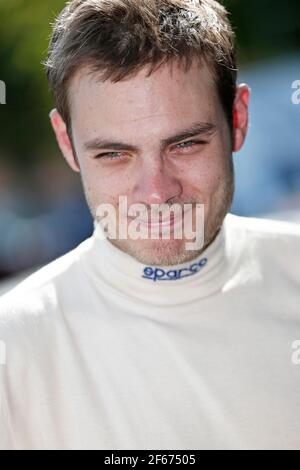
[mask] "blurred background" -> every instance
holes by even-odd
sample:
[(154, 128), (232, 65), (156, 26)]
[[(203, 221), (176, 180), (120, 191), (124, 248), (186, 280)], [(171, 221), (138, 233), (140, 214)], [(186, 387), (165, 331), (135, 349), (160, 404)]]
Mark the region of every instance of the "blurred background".
[[(0, 105), (0, 295), (34, 270), (72, 249), (92, 233), (93, 225), (83, 194), (79, 177), (68, 168), (57, 146), (48, 115), (53, 106), (41, 60), (45, 59), (53, 20), (65, 4), (65, 0), (0, 0), (0, 80), (6, 84), (6, 103)], [(282, 219), (300, 223), (300, 94), (292, 85), (300, 87), (300, 0), (288, 0), (284, 2), (275, 2), (271, 0), (227, 0), (223, 2), (231, 14), (231, 19), (238, 38), (239, 82), (247, 82), (252, 89), (249, 136), (243, 150), (234, 156), (236, 179), (236, 194), (231, 212), (239, 215)]]

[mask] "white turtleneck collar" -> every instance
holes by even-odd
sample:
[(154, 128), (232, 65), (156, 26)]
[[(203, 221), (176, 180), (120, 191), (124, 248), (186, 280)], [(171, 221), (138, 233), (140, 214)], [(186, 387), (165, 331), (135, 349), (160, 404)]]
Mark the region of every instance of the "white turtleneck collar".
[(232, 214), (227, 214), (217, 235), (211, 244), (195, 259), (178, 265), (170, 266), (149, 266), (145, 265), (115, 246), (108, 240), (99, 234), (99, 226), (95, 223), (93, 235), (87, 241), (83, 258), (85, 269), (99, 287), (122, 297), (154, 306), (166, 306), (179, 305), (209, 296), (221, 290), (226, 281), (229, 267), (226, 243), (226, 225)]

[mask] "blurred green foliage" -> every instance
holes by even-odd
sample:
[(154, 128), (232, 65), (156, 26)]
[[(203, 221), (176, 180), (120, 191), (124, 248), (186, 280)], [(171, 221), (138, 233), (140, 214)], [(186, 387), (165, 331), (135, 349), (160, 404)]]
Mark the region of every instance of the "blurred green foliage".
[(23, 169), (27, 169), (36, 162), (36, 159), (47, 155), (55, 146), (48, 116), (51, 105), (51, 95), (49, 91), (41, 60), (46, 57), (48, 44), (51, 32), (51, 27), (50, 23), (65, 4), (64, 0), (0, 0), (0, 79), (6, 83), (6, 105), (0, 107), (1, 130), (0, 149), (0, 157), (12, 159), (19, 166)]
[(300, 0), (223, 0), (223, 2), (231, 14), (231, 18), (237, 37), (239, 63), (268, 59), (272, 57), (300, 50)]
[[(0, 151), (0, 158), (8, 158), (22, 169), (29, 169), (36, 163), (37, 159), (46, 158), (57, 148), (49, 121), (48, 114), (52, 106), (52, 101), (41, 61), (46, 57), (52, 21), (65, 4), (65, 0), (0, 0), (0, 80), (5, 81), (7, 88), (7, 105), (0, 105), (0, 124), (1, 128)], [(239, 47), (239, 56), (242, 62), (261, 59), (300, 49), (300, 0), (275, 1), (269, 0), (223, 0), (231, 13), (231, 19), (237, 34)]]

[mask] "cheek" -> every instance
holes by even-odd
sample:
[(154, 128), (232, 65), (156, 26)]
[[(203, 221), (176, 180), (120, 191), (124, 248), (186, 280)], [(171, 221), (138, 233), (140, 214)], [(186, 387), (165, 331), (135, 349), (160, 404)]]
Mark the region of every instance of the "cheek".
[(226, 177), (226, 166), (224, 163), (225, 155), (220, 158), (215, 158), (208, 154), (204, 159), (202, 156), (186, 165), (181, 170), (182, 180), (187, 190), (186, 192), (191, 192), (194, 194), (200, 193), (207, 196), (216, 192)]
[(118, 205), (120, 195), (128, 195), (132, 182), (129, 173), (126, 171), (115, 171), (112, 169), (102, 167), (93, 161), (92, 163), (81, 168), (81, 173), (82, 181), (86, 194), (93, 206), (100, 203), (109, 203), (115, 206)]

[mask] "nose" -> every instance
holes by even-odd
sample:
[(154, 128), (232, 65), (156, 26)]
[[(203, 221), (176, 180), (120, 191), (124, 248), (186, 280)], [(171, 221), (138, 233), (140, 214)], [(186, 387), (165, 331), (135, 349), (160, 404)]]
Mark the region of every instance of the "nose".
[(132, 195), (135, 202), (147, 205), (156, 204), (162, 204), (166, 203), (172, 199), (179, 199), (182, 192), (182, 186), (178, 176), (174, 174), (170, 168), (167, 168), (163, 160), (159, 158), (148, 164), (142, 164), (138, 171), (136, 183)]

